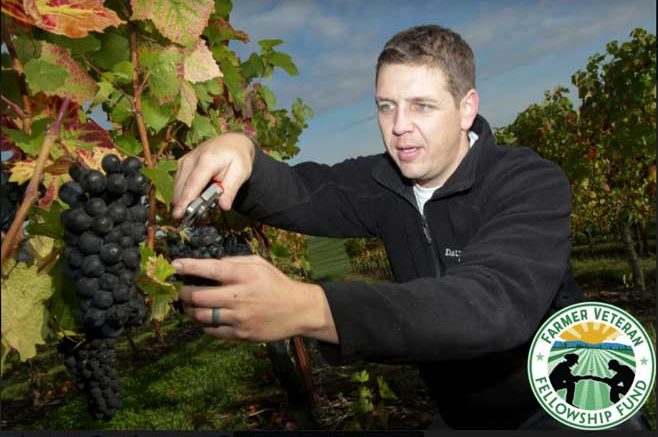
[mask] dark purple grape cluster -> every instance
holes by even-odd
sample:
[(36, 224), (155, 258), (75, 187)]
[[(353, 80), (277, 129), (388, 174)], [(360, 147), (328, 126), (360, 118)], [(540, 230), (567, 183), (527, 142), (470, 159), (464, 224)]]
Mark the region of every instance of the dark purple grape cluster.
[(118, 374), (116, 368), (116, 357), (113, 345), (114, 340), (110, 338), (103, 339), (97, 338), (85, 341), (79, 344), (69, 338), (64, 338), (59, 345), (59, 351), (65, 358), (64, 362), (67, 369), (77, 380), (77, 388), (86, 394), (91, 415), (97, 420), (107, 420), (113, 417), (116, 411), (122, 404)]
[(22, 198), (27, 184), (20, 185), (14, 182), (9, 182), (9, 174), (3, 171), (0, 174), (0, 230), (4, 231), (8, 230), (15, 216), (17, 205)]
[[(60, 199), (71, 206), (61, 214), (66, 246), (64, 250), (64, 274), (75, 282), (76, 293), (80, 300), (80, 306), (76, 316), (79, 325), (86, 335), (87, 341), (93, 342), (99, 339), (98, 347), (112, 345), (105, 339), (113, 339), (131, 327), (138, 326), (144, 322), (147, 312), (143, 295), (136, 290), (135, 283), (140, 270), (140, 258), (139, 243), (146, 239), (147, 208), (143, 199), (149, 188), (147, 179), (140, 171), (143, 163), (135, 157), (126, 158), (123, 162), (115, 155), (105, 155), (102, 164), (104, 172), (83, 168), (76, 164), (72, 165), (69, 172), (73, 180), (62, 185), (59, 192)], [(90, 397), (92, 411), (96, 402)], [(86, 377), (84, 371), (78, 376)]]
[[(203, 226), (186, 230), (187, 238), (182, 238), (176, 234), (170, 235), (167, 240), (169, 252), (169, 257), (171, 260), (179, 258), (212, 259), (219, 259), (225, 256), (248, 255), (253, 253), (248, 243), (247, 235), (229, 232), (225, 235), (221, 235), (215, 227), (209, 226)], [(204, 278), (188, 276), (179, 277), (173, 276), (170, 280), (180, 281), (186, 284), (193, 285), (211, 285), (215, 283)]]

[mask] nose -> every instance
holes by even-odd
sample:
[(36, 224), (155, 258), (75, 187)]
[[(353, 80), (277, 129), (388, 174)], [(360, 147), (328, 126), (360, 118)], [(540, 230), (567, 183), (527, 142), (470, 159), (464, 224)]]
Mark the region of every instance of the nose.
[(395, 117), (393, 127), (393, 133), (398, 136), (413, 131), (413, 125), (404, 108), (400, 107), (396, 110)]

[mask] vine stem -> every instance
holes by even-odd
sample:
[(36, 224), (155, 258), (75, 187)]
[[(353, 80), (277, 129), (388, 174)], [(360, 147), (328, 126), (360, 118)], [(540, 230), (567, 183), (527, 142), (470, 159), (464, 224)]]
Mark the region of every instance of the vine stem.
[(13, 102), (3, 95), (0, 95), (0, 99), (14, 111), (18, 116), (20, 118), (24, 121), (29, 117), (25, 114), (25, 113), (20, 106)]
[(24, 70), (22, 63), (19, 59), (11, 38), (10, 32), (7, 26), (2, 26), (2, 31), (3, 39), (7, 48), (7, 50), (12, 60), (12, 67), (17, 71), (19, 80), (19, 85), (21, 96), (23, 103), (23, 108), (22, 112), (24, 116), (20, 116), (23, 122), (23, 130), (30, 135), (31, 131), (32, 111), (32, 105), (27, 90), (27, 86), (25, 81)]
[[(133, 28), (130, 34), (131, 61), (133, 69), (132, 82), (133, 92), (132, 109), (135, 117), (147, 167), (152, 168), (156, 166), (150, 149), (150, 144), (146, 126), (142, 112), (141, 97), (145, 82), (139, 83), (138, 65), (137, 56), (137, 35)], [(156, 215), (156, 208), (155, 187), (151, 184), (148, 195), (148, 202), (147, 235), (146, 244), (152, 251), (155, 247)], [(154, 320), (155, 335), (159, 342), (164, 344), (164, 340), (161, 334), (159, 321)]]
[(23, 200), (7, 233), (1, 247), (1, 262), (4, 263), (13, 246), (31, 207), (38, 196), (38, 188), (48, 156), (53, 145), (60, 135), (63, 119), (69, 107), (70, 101), (70, 97), (63, 98), (56, 120), (49, 127), (38, 157), (36, 163), (34, 172), (26, 189)]

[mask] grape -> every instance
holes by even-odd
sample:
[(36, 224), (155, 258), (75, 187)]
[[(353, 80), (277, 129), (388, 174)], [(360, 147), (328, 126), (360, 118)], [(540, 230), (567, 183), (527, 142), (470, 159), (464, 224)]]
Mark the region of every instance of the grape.
[(122, 171), (125, 173), (134, 173), (138, 171), (142, 168), (142, 164), (140, 160), (138, 158), (134, 157), (129, 157), (124, 160), (124, 161), (122, 165)]
[(117, 276), (113, 274), (105, 273), (100, 277), (99, 281), (99, 285), (102, 289), (110, 291), (113, 290), (114, 287), (118, 285), (119, 281), (119, 280)]
[(145, 222), (147, 219), (147, 210), (146, 206), (142, 205), (136, 205), (130, 208), (130, 213), (133, 221), (138, 222)]
[(101, 164), (106, 173), (120, 173), (122, 165), (121, 161), (117, 155), (111, 154), (107, 154), (103, 159)]
[(133, 248), (124, 249), (122, 253), (122, 258), (123, 262), (127, 267), (131, 268), (135, 268), (139, 266), (140, 258), (140, 254), (138, 249)]
[(94, 195), (99, 195), (103, 193), (106, 187), (106, 178), (104, 174), (96, 170), (90, 170), (82, 176), (81, 183), (82, 188), (87, 192)]
[(65, 248), (64, 253), (65, 258), (69, 266), (76, 269), (81, 267), (84, 259), (84, 254), (79, 250), (76, 247), (70, 246)]
[(101, 198), (97, 197), (93, 197), (87, 201), (85, 206), (85, 210), (89, 215), (94, 216), (98, 216), (106, 214), (107, 208), (105, 201)]
[[(66, 228), (64, 231), (64, 240), (67, 246), (77, 246), (79, 241), (79, 235), (70, 231)], [(70, 210), (65, 210), (68, 211)]]
[(79, 241), (78, 246), (83, 253), (88, 255), (98, 253), (103, 245), (103, 241), (101, 237), (97, 236), (93, 231), (86, 231), (81, 234)]
[(109, 194), (114, 197), (118, 197), (122, 195), (126, 192), (128, 184), (126, 178), (121, 174), (115, 173), (108, 176), (106, 189)]
[(98, 216), (93, 219), (92, 224), (92, 228), (97, 234), (101, 235), (105, 235), (113, 229), (113, 222), (110, 216), (102, 215), (104, 216)]
[(102, 309), (106, 309), (113, 305), (113, 299), (112, 292), (106, 291), (100, 291), (94, 295), (93, 300), (93, 305), (97, 308)]
[(69, 210), (70, 212), (67, 216), (66, 221), (63, 221), (64, 226), (71, 231), (79, 234), (85, 231), (90, 227), (92, 222), (92, 218), (85, 212), (85, 210), (79, 207)]
[(83, 277), (77, 281), (76, 286), (76, 291), (78, 295), (82, 298), (91, 298), (94, 294), (98, 292), (99, 288), (99, 281), (97, 278), (87, 277)]
[(134, 241), (132, 237), (128, 235), (125, 235), (121, 237), (120, 243), (122, 247), (127, 248), (131, 247), (134, 245)]
[(82, 272), (85, 276), (92, 277), (99, 277), (105, 272), (105, 268), (103, 263), (98, 255), (89, 255), (84, 259), (82, 267)]
[(144, 174), (140, 173), (133, 173), (128, 178), (128, 191), (138, 195), (145, 194), (147, 190), (148, 184), (147, 178)]
[(112, 292), (115, 303), (124, 303), (128, 301), (130, 296), (130, 290), (128, 286), (124, 284), (119, 283), (113, 288)]
[(107, 213), (113, 221), (115, 225), (123, 222), (126, 220), (128, 212), (126, 206), (121, 203), (114, 202), (109, 205)]
[(131, 206), (135, 203), (135, 199), (133, 195), (129, 192), (125, 192), (119, 200), (120, 203), (127, 207)]
[(100, 254), (101, 260), (106, 264), (112, 264), (118, 262), (121, 258), (121, 253), (122, 249), (118, 244), (114, 243), (106, 243), (101, 247)]
[(86, 198), (81, 186), (77, 182), (73, 181), (70, 181), (63, 184), (60, 188), (58, 194), (60, 199), (71, 206), (77, 206), (81, 202), (83, 202)]

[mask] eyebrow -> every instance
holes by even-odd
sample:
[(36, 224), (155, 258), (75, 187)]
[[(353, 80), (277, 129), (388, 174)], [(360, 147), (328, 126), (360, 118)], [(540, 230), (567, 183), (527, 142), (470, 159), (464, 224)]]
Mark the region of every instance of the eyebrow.
[[(410, 102), (429, 102), (437, 104), (441, 103), (436, 99), (434, 97), (426, 96), (415, 96), (413, 97), (406, 98), (403, 100)], [(376, 96), (375, 99), (376, 102), (387, 101), (394, 101), (394, 99), (383, 96)]]

